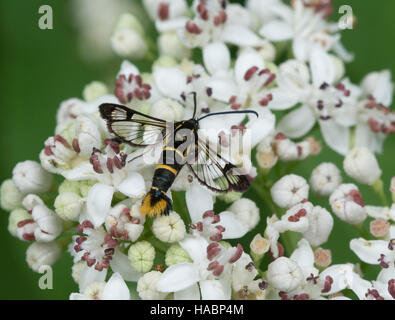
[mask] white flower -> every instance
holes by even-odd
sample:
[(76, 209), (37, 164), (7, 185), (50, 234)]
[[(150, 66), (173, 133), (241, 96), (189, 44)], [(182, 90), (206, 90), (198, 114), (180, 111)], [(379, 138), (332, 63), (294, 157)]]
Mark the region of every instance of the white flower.
[(250, 244), (251, 253), (256, 256), (258, 257), (262, 257), (265, 253), (269, 251), (270, 247), (270, 241), (262, 237), (261, 234), (256, 234)]
[(73, 192), (65, 192), (59, 194), (56, 198), (54, 203), (55, 211), (60, 218), (64, 220), (77, 221), (83, 207), (83, 201), (81, 197), (77, 194)]
[(61, 248), (59, 244), (55, 242), (45, 242), (47, 243), (33, 242), (28, 248), (26, 252), (26, 260), (29, 266), (32, 270), (36, 272), (40, 272), (40, 267), (46, 265), (51, 266), (60, 258), (61, 252)]
[(256, 149), (257, 151), (256, 155), (256, 159), (258, 163), (259, 166), (264, 169), (269, 169), (275, 166), (278, 160), (278, 156), (275, 153), (272, 146), (272, 139), (269, 135), (268, 137), (262, 140), (258, 145)]
[(246, 198), (242, 198), (242, 199), (237, 200), (227, 209), (231, 212), (235, 213), (237, 217), (238, 218), (248, 226), (249, 230), (250, 230), (254, 229), (259, 222), (260, 218), (259, 208), (256, 205), (252, 200)]
[(285, 162), (289, 161), (302, 160), (306, 158), (310, 155), (310, 144), (308, 141), (304, 141), (297, 143), (293, 142), (284, 135), (280, 133), (277, 134), (273, 143), (273, 148), (276, 154), (280, 160)]
[(21, 206), (23, 196), (15, 184), (11, 179), (8, 179), (3, 181), (0, 187), (0, 198), (1, 208), (7, 211), (11, 211)]
[(350, 136), (349, 127), (356, 123), (356, 111), (355, 104), (360, 91), (358, 87), (351, 84), (349, 80), (345, 79), (340, 82), (336, 79), (336, 64), (331, 56), (321, 49), (315, 47), (310, 54), (311, 84), (308, 70), (302, 66), (301, 62), (285, 62), (286, 66), (282, 72), (281, 68), (278, 75), (278, 83), (279, 87), (270, 91), (273, 97), (272, 106), (283, 105), (283, 108), (288, 108), (298, 103), (302, 103), (302, 105), (289, 113), (280, 120), (277, 129), (278, 132), (282, 132), (291, 138), (298, 138), (303, 136), (318, 122), (325, 141), (332, 149), (339, 153), (344, 154), (348, 153)]
[(361, 100), (358, 106), (358, 120), (355, 135), (355, 145), (369, 148), (373, 152), (382, 152), (382, 148), (386, 135), (395, 132), (395, 127), (393, 124), (395, 117), (395, 113), (390, 111), (389, 107), (392, 102), (393, 90), (394, 86), (391, 79), (391, 74), (388, 69), (380, 72), (373, 72), (369, 74), (363, 79), (361, 84), (362, 92)]
[(382, 219), (386, 220), (395, 221), (395, 203), (393, 203), (391, 207), (386, 207), (370, 206), (366, 206), (366, 210), (368, 215), (371, 217), (378, 219)]
[(156, 285), (160, 278), (162, 274), (161, 272), (157, 271), (152, 271), (145, 274), (138, 280), (137, 285), (137, 291), (142, 300), (163, 300), (169, 294), (158, 291), (156, 288)]
[(267, 226), (265, 232), (265, 237), (269, 239), (270, 243), (270, 249), (273, 257), (277, 258), (279, 255), (279, 250), (277, 241), (281, 233), (288, 231), (300, 232), (305, 233), (309, 228), (309, 221), (307, 217), (311, 213), (313, 209), (313, 205), (309, 202), (304, 201), (299, 203), (288, 209), (286, 213), (282, 216), (280, 220), (274, 215), (273, 217), (267, 219)]
[(267, 286), (267, 283), (261, 279), (254, 280), (258, 276), (258, 272), (255, 267), (249, 255), (245, 253), (243, 253), (240, 259), (235, 262), (232, 272), (232, 288), (236, 295), (236, 298), (243, 299), (263, 299), (265, 296), (265, 290)]
[(106, 228), (111, 234), (115, 238), (119, 238), (123, 240), (136, 241), (144, 230), (145, 217), (141, 215), (139, 211), (140, 205), (139, 203), (134, 204), (130, 210), (125, 204), (120, 203), (110, 210), (108, 215), (106, 216), (105, 221)]
[(181, 218), (175, 211), (171, 211), (168, 216), (160, 216), (155, 218), (152, 227), (153, 232), (156, 237), (160, 240), (167, 243), (171, 243), (179, 241), (183, 239), (186, 233), (185, 224)]
[[(226, 249), (216, 242), (208, 243), (206, 239), (200, 236), (187, 236), (184, 240), (180, 241), (180, 245), (186, 250), (193, 261), (193, 263), (184, 262), (173, 265), (166, 269), (157, 283), (156, 288), (162, 292), (174, 292), (174, 299), (189, 299), (193, 300), (200, 299), (200, 293), (202, 300), (219, 300), (230, 299), (231, 292), (230, 285), (230, 274), (232, 265), (241, 257), (243, 250), (241, 246), (234, 247)], [(200, 287), (200, 292), (197, 284), (198, 282)]]
[(85, 261), (88, 267), (92, 267), (99, 272), (110, 267), (110, 262), (115, 251), (115, 247), (118, 245), (118, 241), (112, 238), (111, 234), (106, 233), (102, 227), (95, 229), (93, 224), (87, 220), (78, 225), (78, 232), (85, 234), (82, 236), (73, 236), (73, 242), (70, 243), (69, 250), (74, 257), (74, 262), (81, 260)]
[(274, 184), (271, 189), (271, 193), (273, 200), (276, 204), (282, 208), (290, 208), (296, 204), (308, 198), (309, 186), (306, 181), (303, 177), (292, 174), (283, 177)]
[(367, 214), (361, 194), (358, 189), (354, 184), (341, 184), (331, 195), (329, 199), (330, 204), (333, 211), (341, 220), (354, 225), (357, 225), (364, 221), (367, 216)]
[(353, 252), (364, 262), (371, 264), (381, 265), (380, 266), (385, 269), (390, 268), (394, 268), (394, 263), (393, 265), (395, 255), (394, 248), (395, 248), (394, 244), (392, 240), (388, 241), (384, 240), (366, 240), (362, 238), (352, 239), (350, 243), (350, 247)]
[(334, 222), (332, 217), (330, 213), (326, 209), (319, 206), (315, 206), (311, 212), (307, 216), (309, 222), (309, 226), (308, 230), (303, 233), (303, 237), (309, 242), (311, 246), (315, 247), (325, 243), (328, 239), (333, 227)]
[(296, 262), (288, 258), (284, 257), (280, 257), (269, 264), (267, 273), (267, 277), (268, 283), (277, 289), (283, 291), (287, 292), (292, 291), (298, 288), (302, 284), (303, 278), (303, 273), (301, 269)]
[(15, 208), (9, 215), (8, 226), (8, 230), (13, 236), (18, 237), (18, 233), (17, 231), (19, 227), (18, 226), (20, 222), (28, 220), (31, 220), (31, 216), (28, 212), (28, 211), (22, 208)]
[(83, 293), (72, 293), (70, 296), (70, 300), (130, 300), (130, 292), (122, 276), (118, 273), (114, 273), (108, 281), (107, 283), (103, 282), (92, 282), (84, 289)]
[(336, 33), (339, 31), (337, 23), (330, 23), (324, 19), (322, 12), (318, 12), (314, 9), (304, 5), (303, 0), (292, 1), (293, 9), (286, 7), (280, 7), (274, 12), (278, 15), (278, 19), (274, 19), (263, 25), (259, 32), (264, 37), (272, 41), (276, 41), (293, 40), (293, 52), (296, 58), (302, 60), (307, 60), (312, 49), (318, 46), (327, 51), (332, 50), (341, 55), (344, 60), (348, 61), (352, 60), (352, 56), (345, 51), (340, 42), (340, 35)]
[(21, 240), (31, 241), (34, 240), (41, 242), (49, 242), (54, 240), (62, 231), (62, 225), (61, 221), (52, 210), (49, 209), (38, 196), (31, 194), (25, 197), (22, 203), (28, 212), (31, 213), (31, 218), (18, 222), (17, 234)]
[(218, 0), (209, 0), (207, 1), (199, 0), (195, 2), (193, 9), (194, 9), (195, 16), (194, 20), (187, 21), (182, 29), (178, 30), (181, 38), (188, 47), (204, 47), (210, 43), (215, 42), (225, 42), (240, 46), (258, 46), (262, 41), (254, 32), (237, 20), (231, 19), (233, 20), (228, 19), (227, 8), (227, 2)]
[[(214, 206), (212, 193), (205, 188), (199, 185), (195, 182), (186, 190), (186, 202), (189, 214), (193, 223), (197, 228), (196, 230), (200, 232), (208, 238), (211, 238), (217, 241), (224, 239), (236, 239), (244, 236), (249, 230), (247, 225), (237, 217), (235, 213), (228, 211), (222, 212), (214, 216), (213, 208)], [(218, 225), (213, 225), (214, 222)]]
[(33, 193), (37, 194), (46, 192), (50, 189), (53, 180), (52, 175), (43, 169), (40, 164), (34, 161), (26, 160), (28, 161), (21, 162), (16, 165), (13, 170), (13, 181), (18, 189), (23, 194)]
[(349, 176), (353, 178), (358, 182), (370, 185), (374, 184), (380, 177), (382, 172), (374, 155), (370, 150), (364, 147), (356, 147), (350, 151), (345, 158), (343, 163), (344, 169)]
[(310, 184), (314, 192), (322, 196), (329, 196), (342, 182), (342, 178), (340, 170), (333, 163), (327, 162), (323, 162), (313, 170), (310, 179)]

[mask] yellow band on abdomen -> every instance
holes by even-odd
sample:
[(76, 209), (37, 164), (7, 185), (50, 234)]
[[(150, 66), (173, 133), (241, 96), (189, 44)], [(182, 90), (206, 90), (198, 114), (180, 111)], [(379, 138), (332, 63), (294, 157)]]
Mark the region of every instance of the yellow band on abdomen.
[(171, 172), (175, 175), (179, 174), (178, 173), (178, 171), (172, 167), (168, 165), (162, 164), (158, 164), (155, 169), (155, 170), (158, 169), (163, 169), (167, 170)]

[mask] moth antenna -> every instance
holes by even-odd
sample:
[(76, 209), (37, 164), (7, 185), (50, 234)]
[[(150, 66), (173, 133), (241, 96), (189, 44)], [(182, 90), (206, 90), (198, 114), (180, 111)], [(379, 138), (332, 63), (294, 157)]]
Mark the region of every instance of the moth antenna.
[(257, 117), (259, 117), (258, 113), (256, 111), (250, 110), (236, 110), (238, 111), (233, 111), (217, 112), (208, 114), (198, 119), (197, 121), (199, 121), (207, 117), (216, 115), (231, 114), (253, 114)]

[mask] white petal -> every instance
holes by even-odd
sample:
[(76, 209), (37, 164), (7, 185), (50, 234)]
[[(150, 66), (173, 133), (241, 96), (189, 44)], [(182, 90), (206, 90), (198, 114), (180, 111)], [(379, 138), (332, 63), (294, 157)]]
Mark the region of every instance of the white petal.
[(269, 104), (269, 108), (273, 110), (285, 110), (290, 108), (296, 105), (298, 102), (297, 96), (288, 91), (279, 88), (275, 88), (270, 90), (270, 92), (272, 95), (272, 100)]
[(100, 226), (104, 221), (108, 213), (111, 206), (111, 203), (114, 191), (113, 187), (101, 183), (97, 183), (91, 187), (88, 193), (87, 202), (87, 206), (88, 218), (94, 225), (96, 227)]
[(229, 43), (242, 47), (254, 47), (258, 46), (263, 43), (263, 40), (259, 37), (252, 31), (245, 27), (240, 25), (227, 24), (222, 34), (222, 40)]
[(192, 222), (197, 222), (201, 220), (204, 213), (209, 210), (213, 210), (213, 199), (211, 193), (206, 189), (202, 187), (196, 183), (190, 188), (186, 192), (186, 202), (187, 206)]
[(312, 249), (308, 241), (304, 239), (303, 239), (298, 242), (298, 248), (294, 250), (290, 258), (298, 264), (302, 269), (302, 270), (305, 275), (309, 275), (310, 273), (317, 274), (318, 272), (314, 267), (314, 254)]
[(96, 175), (91, 164), (87, 162), (82, 162), (76, 167), (70, 170), (63, 170), (61, 174), (68, 180), (74, 181), (87, 180), (96, 180)]
[(109, 280), (103, 290), (101, 297), (102, 300), (130, 300), (130, 292), (125, 282), (122, 277), (119, 273), (114, 273)]
[(130, 261), (127, 256), (120, 251), (121, 250), (116, 249), (112, 259), (110, 263), (110, 265), (113, 271), (119, 273), (125, 281), (134, 281), (132, 282), (138, 281), (138, 280), (142, 275), (143, 274), (136, 271), (135, 271), (131, 265)]
[(266, 108), (259, 107), (257, 108), (251, 108), (258, 113), (258, 118), (254, 115), (249, 116), (249, 120), (247, 124), (247, 128), (251, 131), (251, 147), (254, 147), (256, 145), (269, 135), (274, 130), (275, 122), (275, 116), (270, 110)]
[(212, 90), (212, 98), (221, 101), (228, 103), (231, 97), (237, 93), (237, 86), (231, 78), (227, 77), (213, 77), (207, 81), (207, 87), (210, 87)]
[(181, 17), (177, 18), (163, 21), (159, 20), (157, 20), (155, 24), (156, 28), (159, 32), (163, 32), (175, 30), (180, 28), (184, 27), (187, 20), (185, 17)]
[(264, 25), (259, 31), (260, 34), (266, 38), (273, 41), (280, 41), (287, 40), (292, 38), (294, 33), (292, 29), (289, 24), (286, 23), (278, 20), (274, 20)]
[(197, 264), (203, 262), (207, 261), (206, 254), (206, 249), (208, 245), (208, 242), (204, 237), (198, 236), (187, 235), (183, 240), (179, 242), (179, 243), (183, 249), (187, 251), (191, 259)]
[(205, 281), (200, 281), (200, 288), (202, 296), (202, 300), (225, 300), (226, 296), (225, 295), (224, 289), (221, 282), (218, 280), (203, 280)]
[(366, 299), (365, 293), (366, 294), (370, 288), (371, 290), (372, 288), (372, 284), (368, 281), (361, 278), (357, 273), (353, 272), (351, 278), (349, 282), (349, 288), (354, 291), (354, 292), (358, 297), (359, 300), (363, 300)]
[(261, 69), (264, 68), (264, 62), (262, 56), (256, 51), (252, 49), (248, 49), (248, 50), (243, 51), (239, 56), (236, 61), (235, 68), (235, 73), (236, 79), (239, 84), (241, 84), (245, 81), (244, 78), (246, 71), (252, 67), (255, 66)]
[(89, 266), (85, 265), (82, 270), (79, 277), (79, 292), (83, 292), (87, 286), (93, 282), (104, 282), (107, 274), (107, 269), (103, 269), (103, 271), (98, 271), (92, 267), (87, 267)]
[(212, 75), (219, 71), (224, 71), (229, 69), (230, 65), (230, 54), (229, 50), (226, 45), (220, 42), (215, 42), (217, 43), (212, 43), (206, 46), (203, 50), (203, 56), (204, 64), (207, 69)]
[(325, 293), (327, 295), (332, 294), (338, 292), (347, 288), (351, 278), (352, 274), (352, 264), (343, 264), (339, 265), (334, 265), (329, 267), (323, 271), (320, 275), (320, 280), (325, 281), (326, 276), (328, 276), (332, 277), (333, 281), (332, 286), (331, 284), (331, 289), (329, 292)]
[(356, 127), (355, 134), (355, 146), (358, 147), (365, 147), (372, 151), (373, 152), (381, 152), (383, 139), (381, 139), (380, 135), (373, 132), (372, 131), (369, 126), (363, 123), (358, 123)]
[(187, 85), (187, 78), (186, 74), (177, 68), (167, 68), (157, 67), (153, 73), (154, 78), (157, 86), (161, 94), (174, 99), (179, 100), (181, 99), (181, 95), (187, 88), (186, 83)]
[(320, 87), (324, 82), (328, 84), (333, 84), (336, 74), (336, 70), (334, 62), (330, 55), (325, 52), (322, 48), (318, 47), (314, 47), (310, 55), (310, 66), (312, 74), (312, 78), (313, 82), (316, 87)]
[(234, 213), (228, 211), (224, 211), (219, 214), (220, 218), (220, 220), (219, 224), (225, 227), (225, 231), (223, 233), (223, 239), (235, 239), (243, 237), (249, 230), (247, 225), (244, 223), (239, 219), (237, 217)]
[(277, 131), (281, 132), (285, 134), (291, 138), (299, 138), (303, 136), (311, 130), (315, 123), (315, 118), (313, 113), (309, 107), (303, 105), (295, 110), (292, 111), (283, 117), (278, 124)]
[(378, 258), (380, 258), (380, 254), (387, 254), (389, 251), (388, 246), (388, 242), (383, 240), (372, 240), (368, 241), (362, 238), (352, 239), (350, 243), (350, 247), (353, 252), (363, 261), (369, 264), (379, 264)]
[(178, 291), (174, 293), (174, 300), (200, 300), (200, 292), (197, 283), (196, 283), (191, 286), (183, 290)]
[(330, 148), (339, 153), (345, 156), (349, 150), (350, 131), (349, 128), (336, 124), (333, 120), (329, 120), (323, 120), (319, 121), (320, 126), (323, 137), (326, 143)]
[(293, 51), (295, 58), (302, 61), (306, 61), (308, 59), (309, 51), (309, 47), (310, 49), (309, 43), (305, 38), (301, 37), (296, 37), (293, 42)]
[(119, 191), (125, 195), (132, 198), (138, 198), (144, 195), (145, 191), (145, 183), (144, 179), (141, 174), (140, 174), (136, 172), (131, 172), (125, 180), (117, 187), (118, 191)]
[(191, 263), (178, 263), (167, 268), (157, 283), (157, 290), (163, 292), (174, 292), (186, 289), (194, 284), (199, 281), (199, 272), (195, 265)]

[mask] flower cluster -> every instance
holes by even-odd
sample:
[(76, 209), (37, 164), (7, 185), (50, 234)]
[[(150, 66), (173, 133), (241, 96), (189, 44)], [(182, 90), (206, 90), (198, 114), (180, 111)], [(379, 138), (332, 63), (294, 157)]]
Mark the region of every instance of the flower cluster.
[[(383, 173), (374, 154), (383, 152), (383, 143), (388, 135), (395, 133), (395, 112), (390, 110), (393, 92), (390, 72), (386, 70), (368, 74), (358, 85), (345, 76), (345, 64), (354, 58), (342, 45), (339, 26), (328, 19), (333, 9), (330, 0), (293, 0), (290, 6), (279, 0), (248, 0), (244, 6), (223, 0), (195, 0), (190, 7), (186, 0), (144, 0), (143, 5), (158, 33), (157, 41), (151, 41), (137, 16), (125, 11), (115, 21), (106, 45), (124, 59), (110, 86), (95, 80), (84, 87), (82, 98), (71, 98), (61, 103), (56, 116), (56, 125), (53, 135), (44, 141), (38, 161), (22, 161), (14, 167), (12, 178), (3, 182), (0, 191), (2, 208), (10, 213), (8, 229), (13, 236), (30, 243), (25, 258), (32, 270), (39, 272), (41, 266), (54, 264), (64, 250), (73, 256), (72, 278), (78, 284), (79, 292), (69, 294), (71, 299), (227, 299), (280, 299), (285, 300), (330, 299), (395, 299), (395, 203), (390, 207), (381, 177)], [(190, 120), (194, 110), (191, 92), (196, 92), (196, 117), (215, 112), (250, 110), (257, 114), (229, 113), (203, 119), (199, 124), (211, 142), (218, 143), (226, 152), (234, 165), (249, 169), (243, 172), (251, 184), (249, 192), (216, 193), (200, 183), (200, 179), (184, 165), (167, 194), (174, 204), (168, 215), (148, 217), (141, 213), (142, 200), (150, 189), (156, 163), (145, 163), (140, 148), (122, 142), (110, 133), (97, 108), (103, 103), (122, 104), (139, 112), (168, 121)], [(329, 247), (328, 241), (336, 224), (347, 224), (361, 235), (342, 246), (350, 249), (350, 262), (359, 259), (360, 263), (331, 263), (337, 252)], [(325, 147), (344, 157), (342, 165), (325, 161), (310, 170), (310, 177), (304, 177), (293, 172), (295, 166), (312, 157), (318, 157)], [(362, 185), (369, 187), (381, 198), (382, 206), (365, 203)], [(226, 133), (241, 132), (243, 144), (248, 140), (248, 148), (237, 149)], [(367, 264), (378, 265), (381, 269), (376, 279), (367, 279), (362, 272)], [(395, 177), (389, 189), (395, 202)], [(129, 288), (127, 282), (136, 282), (135, 291)]]

